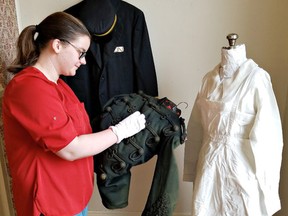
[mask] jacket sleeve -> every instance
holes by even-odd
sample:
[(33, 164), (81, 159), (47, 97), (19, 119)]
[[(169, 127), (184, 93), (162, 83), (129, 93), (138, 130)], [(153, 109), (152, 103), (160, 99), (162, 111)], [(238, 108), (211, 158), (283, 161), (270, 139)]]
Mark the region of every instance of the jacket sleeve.
[(277, 103), (270, 80), (269, 74), (265, 72), (260, 75), (256, 80), (255, 101), (257, 112), (254, 124), (250, 134), (250, 139), (252, 151), (254, 156), (256, 177), (264, 196), (264, 201), (268, 215), (271, 215), (280, 209), (280, 202), (278, 193), (280, 176), (280, 171), (282, 156), (283, 141), (281, 121)]
[(201, 121), (201, 114), (198, 106), (197, 105), (197, 100), (199, 96), (199, 93), (195, 101), (187, 127), (187, 140), (185, 144), (184, 155), (184, 167), (183, 180), (186, 181), (192, 182), (195, 180), (196, 174), (196, 168), (198, 160), (198, 156), (202, 145), (203, 135), (203, 131)]
[(144, 14), (141, 10), (138, 10), (138, 14), (135, 18), (135, 24), (133, 41), (133, 55), (134, 57), (133, 62), (135, 70), (136, 79), (138, 90), (142, 90), (146, 94), (153, 96), (158, 96), (158, 92), (157, 79), (153, 56), (149, 36), (148, 30)]

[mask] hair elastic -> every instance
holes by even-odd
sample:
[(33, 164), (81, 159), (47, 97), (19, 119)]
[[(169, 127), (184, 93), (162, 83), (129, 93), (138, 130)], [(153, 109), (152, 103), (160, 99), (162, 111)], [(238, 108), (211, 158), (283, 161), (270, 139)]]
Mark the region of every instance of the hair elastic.
[(37, 25), (35, 25), (35, 32), (33, 37), (34, 39), (35, 42), (39, 34), (39, 26)]

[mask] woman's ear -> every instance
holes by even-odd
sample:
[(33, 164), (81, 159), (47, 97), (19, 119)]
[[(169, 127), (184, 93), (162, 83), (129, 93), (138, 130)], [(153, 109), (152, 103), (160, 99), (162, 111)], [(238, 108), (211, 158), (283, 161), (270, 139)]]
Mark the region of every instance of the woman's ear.
[(62, 46), (61, 41), (58, 39), (53, 39), (52, 42), (52, 48), (57, 54), (60, 53)]

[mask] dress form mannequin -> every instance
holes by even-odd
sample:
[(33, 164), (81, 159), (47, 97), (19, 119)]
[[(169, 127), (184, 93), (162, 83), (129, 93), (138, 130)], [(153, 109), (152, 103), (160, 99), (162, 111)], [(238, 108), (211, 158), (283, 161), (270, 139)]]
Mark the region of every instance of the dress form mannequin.
[(270, 76), (265, 70), (260, 67), (251, 59), (246, 58), (245, 45), (234, 45), (238, 35), (232, 34), (234, 41), (232, 46), (229, 39), (229, 47), (223, 47), (221, 51), (221, 62), (204, 76), (192, 110), (187, 128), (188, 139), (185, 143), (185, 150), (183, 180), (193, 182), (192, 205), (191, 211), (193, 216), (208, 215), (224, 216), (228, 215), (263, 216), (271, 216), (281, 208), (279, 193), (279, 184), (283, 142), (281, 120), (276, 98), (274, 94)]

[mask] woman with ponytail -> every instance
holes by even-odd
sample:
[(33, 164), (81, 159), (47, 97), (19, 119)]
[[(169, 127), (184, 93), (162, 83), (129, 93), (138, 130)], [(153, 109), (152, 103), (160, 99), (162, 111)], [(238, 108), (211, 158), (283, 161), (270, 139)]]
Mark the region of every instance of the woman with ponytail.
[(64, 12), (57, 12), (50, 15), (37, 25), (28, 26), (21, 32), (17, 44), (17, 55), (13, 63), (6, 69), (14, 75), (5, 90), (2, 104), (3, 108), (4, 138), (9, 168), (12, 179), (12, 189), (15, 207), (18, 216), (62, 216), (87, 215), (87, 206), (93, 191), (94, 176), (93, 167), (93, 155), (101, 152), (116, 143), (137, 133), (145, 127), (145, 116), (138, 112), (132, 114), (118, 124), (100, 132), (92, 133), (89, 119), (84, 107), (67, 84), (58, 77), (63, 76), (74, 76), (77, 70), (81, 65), (86, 64), (85, 56), (90, 44), (90, 34), (83, 24), (76, 18)]

